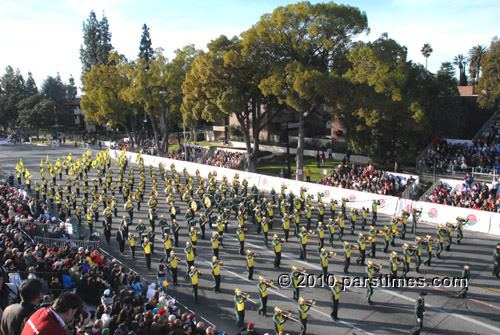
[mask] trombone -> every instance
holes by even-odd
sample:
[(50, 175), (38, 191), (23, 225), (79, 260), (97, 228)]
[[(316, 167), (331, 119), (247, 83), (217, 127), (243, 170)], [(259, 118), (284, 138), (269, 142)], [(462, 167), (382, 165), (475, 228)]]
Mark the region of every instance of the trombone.
[(268, 286), (278, 290), (280, 290), (280, 288), (272, 284), (274, 283), (273, 280), (268, 280), (270, 281), (264, 281)]
[(256, 304), (258, 303), (250, 298), (250, 293), (244, 292), (240, 292), (243, 294), (246, 299), (247, 300), (255, 304)]
[(300, 321), (292, 317), (291, 316), (292, 313), (291, 310), (286, 310), (288, 311), (281, 311), (285, 313), (283, 314), (287, 314), (283, 316), (287, 317), (286, 318), (298, 323), (302, 323)]
[(331, 258), (337, 254), (336, 252), (332, 251), (330, 252), (328, 252), (328, 256), (326, 257)]
[(316, 302), (316, 299), (312, 299), (310, 300), (305, 300), (306, 305), (311, 306), (315, 306)]

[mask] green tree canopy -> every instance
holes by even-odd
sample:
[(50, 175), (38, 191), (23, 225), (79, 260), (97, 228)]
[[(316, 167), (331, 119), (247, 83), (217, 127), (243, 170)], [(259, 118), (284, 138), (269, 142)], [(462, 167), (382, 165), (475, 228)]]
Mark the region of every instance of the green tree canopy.
[[(270, 59), (271, 69), (267, 77), (261, 80), (259, 87), (266, 96), (275, 96), (281, 101), (297, 112), (299, 123), (299, 137), (297, 149), (297, 170), (302, 170), (305, 131), (304, 130), (305, 118), (319, 108), (324, 101), (324, 89), (333, 74), (341, 72), (345, 62), (339, 61), (344, 57), (353, 36), (368, 30), (367, 17), (357, 8), (344, 5), (338, 5), (331, 2), (312, 5), (308, 2), (301, 2), (296, 4), (276, 8), (272, 14), (265, 14), (249, 31), (244, 34), (244, 53), (248, 53), (257, 46)], [(301, 179), (303, 175), (297, 174), (297, 178)]]
[(82, 63), (82, 82), (84, 81), (83, 76), (91, 70), (95, 66), (106, 64), (110, 53), (113, 49), (111, 42), (111, 34), (109, 31), (109, 24), (106, 16), (103, 14), (101, 21), (98, 20), (94, 11), (91, 11), (87, 20), (87, 22), (83, 22), (83, 44), (80, 48), (80, 59)]
[(478, 103), (483, 108), (500, 108), (500, 40), (495, 36), (492, 40), (489, 48), (482, 58), (481, 65), (482, 71), (482, 75), (477, 88), (478, 94)]
[(152, 58), (153, 58), (154, 51), (152, 47), (152, 42), (151, 40), (148, 26), (145, 23), (142, 28), (142, 34), (139, 48), (139, 52), (138, 57), (144, 60), (147, 67)]

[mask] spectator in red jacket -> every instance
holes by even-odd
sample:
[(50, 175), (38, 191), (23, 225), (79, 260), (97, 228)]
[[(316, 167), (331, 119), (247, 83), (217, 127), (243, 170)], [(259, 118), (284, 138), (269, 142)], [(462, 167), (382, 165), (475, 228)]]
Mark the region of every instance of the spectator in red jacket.
[(65, 335), (67, 334), (66, 330), (67, 324), (72, 321), (82, 304), (81, 300), (76, 293), (69, 292), (64, 292), (57, 298), (51, 307), (40, 309), (32, 315), (26, 323), (21, 334), (22, 335)]

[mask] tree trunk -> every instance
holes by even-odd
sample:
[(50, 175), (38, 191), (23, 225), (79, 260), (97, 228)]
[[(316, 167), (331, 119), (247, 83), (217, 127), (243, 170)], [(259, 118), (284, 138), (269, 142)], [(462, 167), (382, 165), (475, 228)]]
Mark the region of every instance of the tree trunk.
[(302, 112), (298, 112), (299, 116), (299, 129), (297, 149), (296, 156), (296, 180), (301, 181), (303, 180), (302, 170), (303, 168), (303, 158), (304, 148), (305, 126), (305, 120), (304, 113)]
[(257, 116), (257, 109), (260, 108), (260, 102), (257, 101), (253, 104), (252, 109), (252, 126), (253, 148), (251, 154), (247, 154), (248, 162), (248, 172), (256, 172), (257, 161), (259, 154), (259, 130), (260, 120)]
[[(129, 134), (129, 140), (131, 143), (131, 147), (133, 151), (135, 148), (135, 140), (136, 136), (135, 123), (135, 117), (130, 119), (131, 123), (131, 134)], [(126, 128), (126, 129), (128, 133), (128, 128)]]
[(253, 171), (251, 170), (250, 170), (252, 162), (251, 164), (251, 162), (253, 155), (252, 146), (249, 129), (248, 128), (244, 128), (244, 123), (242, 129), (243, 129), (243, 133), (244, 139), (246, 145), (247, 153), (247, 160), (248, 166), (247, 170), (251, 172)]

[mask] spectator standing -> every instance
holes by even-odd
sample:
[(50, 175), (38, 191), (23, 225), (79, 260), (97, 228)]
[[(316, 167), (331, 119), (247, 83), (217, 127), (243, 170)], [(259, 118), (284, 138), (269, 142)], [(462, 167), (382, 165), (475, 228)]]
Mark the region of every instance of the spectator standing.
[(3, 335), (16, 335), (20, 334), (26, 322), (30, 317), (36, 311), (36, 307), (42, 298), (42, 283), (36, 279), (29, 279), (22, 283), (19, 289), (21, 299), (21, 303), (10, 305), (3, 311), (0, 327), (0, 333)]
[(306, 176), (306, 180), (307, 182), (311, 182), (311, 169), (308, 167), (307, 167), (305, 172)]
[(320, 166), (320, 158), (321, 156), (319, 150), (318, 150), (316, 154), (317, 167), (319, 168)]
[[(67, 333), (65, 328), (68, 323), (72, 321), (80, 307), (81, 309), (82, 302), (76, 293), (69, 292), (64, 292), (57, 298), (51, 307), (40, 309), (29, 318), (22, 331), (21, 335), (66, 335)], [(84, 323), (87, 324), (89, 320), (90, 313)]]

